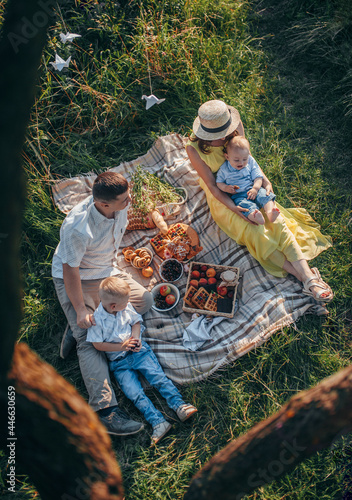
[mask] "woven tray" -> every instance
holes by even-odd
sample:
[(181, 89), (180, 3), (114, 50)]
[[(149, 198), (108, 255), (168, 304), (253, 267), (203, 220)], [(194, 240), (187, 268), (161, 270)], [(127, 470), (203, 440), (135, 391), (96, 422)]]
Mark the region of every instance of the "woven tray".
[[(234, 294), (232, 300), (232, 309), (230, 313), (211, 311), (205, 309), (201, 309), (193, 308), (183, 302), (183, 311), (193, 313), (203, 314), (207, 316), (222, 316), (231, 318), (234, 316), (235, 302), (237, 293), (238, 283), (234, 288), (233, 292)], [(190, 281), (192, 280), (191, 275), (193, 269), (196, 264), (200, 266), (205, 265), (211, 267), (215, 269), (217, 273), (229, 270), (236, 272), (239, 276), (239, 268), (235, 267), (218, 265), (214, 265), (210, 263), (202, 262), (198, 262), (192, 261), (190, 264), (190, 268), (187, 281), (186, 292), (190, 285)], [(223, 280), (219, 279), (219, 283)]]

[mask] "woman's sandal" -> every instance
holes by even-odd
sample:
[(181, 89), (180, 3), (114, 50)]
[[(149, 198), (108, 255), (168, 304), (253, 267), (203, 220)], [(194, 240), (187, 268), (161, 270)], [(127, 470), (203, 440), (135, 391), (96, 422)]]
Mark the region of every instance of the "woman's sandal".
[[(312, 268), (311, 271), (313, 272), (314, 276), (308, 279), (303, 283), (303, 287), (302, 292), (307, 295), (313, 297), (316, 301), (321, 302), (330, 302), (333, 298), (333, 293), (331, 289), (328, 284), (323, 281), (319, 272), (317, 268)], [(309, 288), (313, 286), (323, 289), (313, 293)], [(329, 293), (329, 296), (322, 297), (323, 293)]]

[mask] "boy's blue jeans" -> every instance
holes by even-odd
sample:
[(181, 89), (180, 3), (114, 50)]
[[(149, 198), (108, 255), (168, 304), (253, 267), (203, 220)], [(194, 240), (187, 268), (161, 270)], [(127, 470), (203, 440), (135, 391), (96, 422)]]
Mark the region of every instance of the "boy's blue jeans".
[(272, 192), (268, 196), (265, 189), (261, 187), (258, 192), (257, 196), (255, 200), (251, 200), (247, 199), (247, 192), (241, 192), (233, 194), (230, 198), (234, 201), (235, 205), (249, 210), (249, 212), (241, 212), (244, 216), (248, 217), (249, 214), (253, 212), (257, 209), (261, 209), (270, 201), (274, 201), (276, 197)]
[(180, 405), (185, 404), (180, 393), (172, 382), (166, 376), (152, 349), (144, 342), (142, 342), (142, 349), (137, 353), (130, 352), (124, 358), (110, 361), (110, 368), (113, 372), (116, 379), (125, 395), (129, 398), (142, 413), (146, 419), (153, 427), (165, 421), (165, 419), (161, 412), (156, 409), (151, 401), (145, 394), (138, 376), (139, 371), (152, 386), (156, 388), (165, 399), (169, 407), (175, 411)]

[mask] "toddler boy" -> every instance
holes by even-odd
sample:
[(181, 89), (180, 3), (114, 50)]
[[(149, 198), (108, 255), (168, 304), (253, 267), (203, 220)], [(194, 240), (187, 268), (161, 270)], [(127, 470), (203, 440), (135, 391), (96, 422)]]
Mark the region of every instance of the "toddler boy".
[(101, 301), (94, 313), (95, 324), (88, 329), (87, 341), (92, 343), (97, 350), (105, 352), (108, 358), (110, 368), (125, 395), (133, 402), (153, 428), (152, 443), (157, 443), (171, 429), (171, 425), (155, 407), (145, 394), (138, 376), (139, 371), (151, 385), (156, 388), (165, 399), (169, 407), (174, 410), (182, 423), (198, 411), (195, 407), (184, 402), (180, 393), (175, 386), (165, 375), (154, 353), (147, 343), (141, 340), (141, 334), (144, 329), (141, 315), (136, 312), (129, 300), (130, 288), (127, 282), (120, 278), (114, 277), (104, 278), (99, 287), (99, 296)]

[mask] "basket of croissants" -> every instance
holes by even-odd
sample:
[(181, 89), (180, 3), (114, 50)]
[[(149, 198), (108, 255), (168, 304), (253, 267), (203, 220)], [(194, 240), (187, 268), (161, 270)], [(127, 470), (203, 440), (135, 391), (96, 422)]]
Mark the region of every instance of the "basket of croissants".
[(130, 246), (123, 249), (122, 251), (125, 261), (131, 263), (133, 267), (137, 269), (141, 269), (149, 266), (153, 258), (153, 254), (151, 250), (145, 247), (143, 247), (136, 249)]

